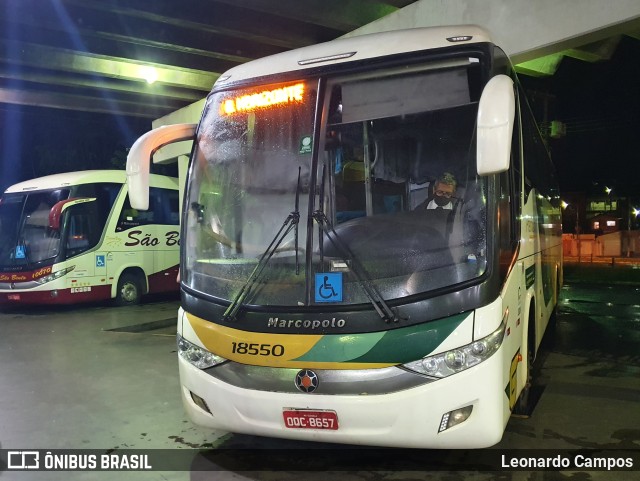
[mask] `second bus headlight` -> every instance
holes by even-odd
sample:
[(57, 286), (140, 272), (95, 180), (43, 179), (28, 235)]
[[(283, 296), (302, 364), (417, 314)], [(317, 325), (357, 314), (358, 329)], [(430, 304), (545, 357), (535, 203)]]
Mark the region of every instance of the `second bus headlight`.
[(50, 282), (59, 278), (67, 274), (75, 269), (75, 266), (70, 266), (70, 267), (63, 269), (42, 277), (35, 279), (36, 283), (43, 284)]
[(437, 378), (443, 378), (462, 371), (474, 366), (484, 361), (494, 354), (499, 348), (504, 337), (505, 323), (503, 322), (494, 332), (489, 335), (470, 344), (432, 356), (426, 357), (422, 359), (404, 364), (403, 366), (407, 369), (418, 373)]

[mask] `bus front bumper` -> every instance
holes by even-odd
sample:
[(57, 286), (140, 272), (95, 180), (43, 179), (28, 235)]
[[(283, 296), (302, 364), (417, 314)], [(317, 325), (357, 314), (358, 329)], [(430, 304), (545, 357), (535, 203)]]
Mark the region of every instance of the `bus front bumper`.
[[(180, 357), (179, 362), (182, 398), (187, 414), (194, 423), (208, 428), (253, 435), (322, 442), (394, 447), (425, 448), (479, 448), (492, 446), (500, 441), (510, 414), (508, 396), (509, 380), (504, 367), (508, 366), (503, 346), (493, 356), (477, 366), (443, 379), (406, 390), (379, 395), (321, 395), (259, 391), (237, 387), (222, 381), (196, 368)], [(335, 412), (338, 429), (325, 429), (286, 427), (284, 410), (297, 409)], [(453, 411), (472, 405), (471, 415), (465, 421), (439, 433), (444, 415)]]
[(71, 304), (96, 301), (108, 299), (111, 297), (111, 285), (97, 286), (75, 288), (65, 288), (55, 289), (49, 288), (22, 290), (8, 290), (0, 291), (0, 305), (38, 304), (45, 305), (54, 305)]

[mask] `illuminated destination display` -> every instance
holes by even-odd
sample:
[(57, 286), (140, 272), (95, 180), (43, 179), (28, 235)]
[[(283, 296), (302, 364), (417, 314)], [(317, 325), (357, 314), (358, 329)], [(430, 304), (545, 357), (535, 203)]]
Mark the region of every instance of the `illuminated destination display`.
[(284, 105), (296, 102), (302, 102), (304, 95), (304, 83), (297, 84), (272, 90), (267, 90), (253, 94), (240, 96), (225, 100), (222, 104), (221, 109), (221, 113), (225, 115), (231, 115), (236, 113), (252, 111), (261, 108), (268, 108), (277, 105)]

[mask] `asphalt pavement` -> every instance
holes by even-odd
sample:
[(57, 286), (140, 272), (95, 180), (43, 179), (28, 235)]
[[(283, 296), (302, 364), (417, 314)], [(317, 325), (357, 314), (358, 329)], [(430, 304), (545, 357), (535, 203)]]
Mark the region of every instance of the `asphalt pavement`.
[[(120, 308), (103, 305), (18, 309), (0, 313), (0, 449), (93, 449), (111, 453), (129, 449), (165, 449), (194, 456), (194, 471), (106, 472), (0, 472), (0, 481), (59, 480), (260, 480), (340, 479), (349, 481), (448, 480), (534, 480), (557, 481), (640, 480), (640, 465), (634, 471), (556, 470), (503, 470), (497, 473), (471, 469), (463, 470), (470, 460), (482, 459), (482, 454), (460, 451), (435, 451), (361, 450), (346, 446), (318, 445), (208, 431), (191, 424), (184, 415), (179, 395), (174, 326), (178, 302), (154, 300), (139, 306)], [(511, 417), (502, 440), (494, 449), (504, 450), (541, 450), (546, 453), (614, 452), (640, 454), (640, 285), (628, 280), (636, 274), (621, 270), (619, 283), (591, 270), (596, 282), (574, 277), (585, 267), (567, 269), (555, 326), (549, 333), (540, 352), (534, 392), (538, 400), (529, 418)], [(245, 458), (226, 459), (214, 456), (222, 449), (240, 450), (244, 453), (268, 453), (268, 461)], [(207, 453), (215, 458), (215, 471), (198, 471), (197, 459), (207, 461)], [(459, 461), (460, 469), (448, 469)], [(345, 470), (345, 455), (351, 463)], [(336, 472), (337, 460), (343, 460)], [(483, 450), (489, 456), (495, 451)]]

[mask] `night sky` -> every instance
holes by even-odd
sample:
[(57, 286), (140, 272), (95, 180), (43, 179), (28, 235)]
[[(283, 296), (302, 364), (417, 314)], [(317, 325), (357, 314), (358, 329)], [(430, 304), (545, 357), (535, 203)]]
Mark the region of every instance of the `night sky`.
[[(589, 63), (565, 57), (554, 77), (539, 79), (521, 77), (526, 89), (551, 96), (548, 107), (549, 120), (562, 120), (568, 125), (566, 138), (550, 140), (551, 153), (558, 171), (562, 192), (581, 191), (594, 192), (602, 190), (604, 185), (611, 187), (620, 195), (640, 197), (640, 48), (640, 41), (629, 37), (623, 37), (614, 55), (610, 60), (597, 63)], [(137, 137), (151, 128), (151, 120), (139, 118), (118, 118), (108, 115), (0, 104), (0, 130), (2, 134), (2, 159), (0, 185), (2, 190), (13, 183), (49, 173), (92, 168), (112, 168), (112, 158), (121, 156)], [(541, 100), (537, 96), (533, 101), (539, 114)]]
[(64, 110), (0, 104), (0, 132), (2, 132), (2, 159), (0, 185), (2, 190), (16, 182), (52, 173), (79, 170), (113, 168), (112, 159), (123, 157), (136, 138), (151, 129), (151, 120), (137, 117), (118, 117), (113, 115)]
[(576, 191), (591, 193), (602, 193), (605, 186), (611, 187), (618, 195), (640, 197), (640, 41), (629, 37), (623, 37), (610, 61), (590, 63), (567, 57), (563, 59), (557, 72), (553, 77), (542, 80), (524, 79), (523, 83), (537, 91), (546, 91), (556, 97), (550, 103), (549, 120), (561, 120), (567, 124), (567, 136), (561, 139), (551, 139), (550, 144), (551, 153), (559, 175), (562, 192)]

